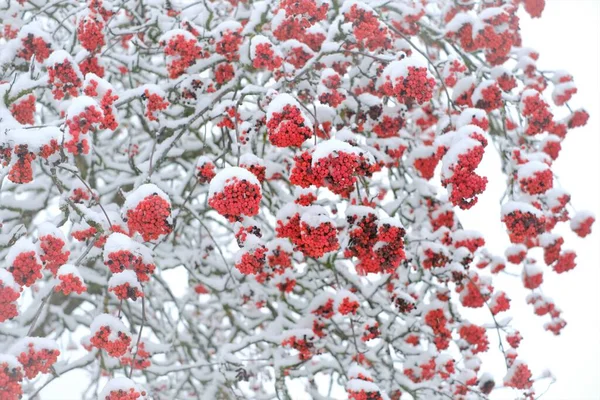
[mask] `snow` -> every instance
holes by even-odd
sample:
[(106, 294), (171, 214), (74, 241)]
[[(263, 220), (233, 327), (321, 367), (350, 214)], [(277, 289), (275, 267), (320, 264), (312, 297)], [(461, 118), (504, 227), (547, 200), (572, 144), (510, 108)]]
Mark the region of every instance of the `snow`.
[(302, 214), (300, 219), (302, 223), (306, 223), (309, 227), (317, 227), (323, 224), (332, 223), (332, 221), (328, 214), (327, 210), (323, 206), (313, 205), (312, 206), (306, 207)]
[(312, 129), (313, 125), (311, 120), (307, 116), (303, 109), (295, 98), (290, 95), (286, 93), (282, 93), (277, 95), (271, 101), (267, 109), (267, 121), (272, 119), (274, 113), (281, 113), (286, 105), (295, 106), (300, 112), (304, 120), (304, 125)]
[(571, 218), (570, 227), (574, 230), (579, 228), (583, 222), (590, 218), (595, 220), (595, 215), (592, 211), (583, 210), (575, 213)]
[[(455, 124), (457, 129), (469, 125), (471, 125), (474, 118), (478, 120), (483, 120), (487, 119), (487, 114), (484, 110), (475, 108), (467, 108), (461, 112), (460, 116), (456, 120)], [(476, 101), (473, 99), (474, 103)], [(478, 128), (480, 127), (474, 126)]]
[(102, 110), (97, 103), (92, 97), (86, 96), (79, 96), (76, 101), (73, 101), (70, 105), (67, 111), (67, 119), (71, 119), (77, 115), (85, 112), (87, 108), (94, 107), (100, 111)]
[(179, 35), (183, 36), (185, 40), (193, 40), (194, 42), (198, 42), (195, 36), (190, 32), (186, 30), (182, 29), (174, 29), (169, 31), (168, 31), (161, 35), (159, 39), (159, 42), (163, 42), (163, 41), (167, 43), (172, 39)]
[(30, 238), (22, 237), (16, 241), (10, 249), (5, 259), (5, 263), (8, 267), (12, 265), (19, 254), (27, 252), (34, 252), (36, 261), (40, 265), (41, 261), (37, 253), (37, 248)]
[(514, 244), (510, 246), (505, 250), (505, 255), (507, 258), (514, 255), (515, 256), (521, 253), (525, 253), (526, 254), (528, 249), (525, 245), (521, 244)]
[(453, 168), (459, 164), (459, 158), (461, 155), (465, 155), (472, 150), (482, 146), (480, 142), (474, 139), (470, 138), (464, 138), (458, 142), (453, 144), (443, 157), (442, 160), (442, 179), (448, 179), (452, 177), (454, 173)]
[(74, 277), (78, 278), (82, 282), (84, 281), (80, 273), (78, 268), (74, 265), (70, 264), (64, 264), (59, 268), (57, 272), (57, 276), (62, 276), (70, 274), (74, 275)]
[[(403, 59), (398, 61), (394, 61), (390, 63), (386, 66), (378, 79), (376, 86), (381, 87), (385, 82), (390, 81), (393, 83), (398, 79), (402, 79), (408, 76), (409, 71), (409, 67), (422, 68), (428, 68), (424, 61), (418, 58), (414, 57), (406, 57)], [(428, 75), (430, 78), (430, 74), (428, 71)]]
[(9, 350), (9, 353), (15, 356), (17, 356), (24, 352), (28, 352), (29, 346), (31, 343), (35, 352), (40, 351), (45, 349), (50, 350), (60, 350), (55, 340), (43, 337), (25, 337), (20, 339), (11, 346)]
[(22, 369), (22, 365), (21, 364), (15, 356), (10, 354), (0, 354), (0, 365), (6, 364), (9, 368), (14, 369), (19, 368), (17, 369)]
[(475, 77), (469, 75), (459, 79), (453, 89), (452, 96), (452, 100), (455, 101), (461, 96), (467, 92), (474, 87), (477, 81)]
[(534, 177), (538, 173), (543, 172), (551, 168), (546, 164), (538, 161), (531, 161), (524, 164), (519, 167), (518, 172), (518, 180), (522, 180)]
[(210, 183), (209, 188), (209, 197), (211, 197), (215, 194), (223, 191), (225, 187), (237, 180), (238, 181), (246, 181), (259, 187), (259, 191), (261, 186), (259, 181), (254, 174), (243, 168), (229, 166), (217, 173)]
[(17, 293), (19, 293), (21, 289), (20, 285), (17, 284), (14, 280), (14, 278), (12, 274), (7, 270), (3, 268), (0, 268), (0, 287), (9, 287), (12, 289)]
[(92, 335), (99, 331), (103, 327), (109, 327), (111, 331), (108, 337), (108, 341), (115, 341), (118, 337), (118, 333), (122, 332), (131, 337), (131, 334), (120, 319), (109, 314), (101, 314), (95, 317), (90, 327), (90, 331)]
[(123, 206), (123, 210), (124, 214), (131, 209), (135, 209), (139, 203), (147, 197), (154, 195), (158, 195), (165, 200), (171, 205), (170, 200), (166, 193), (164, 192), (154, 184), (141, 184), (138, 188), (131, 192), (126, 195), (126, 199)]
[(473, 104), (477, 104), (480, 100), (483, 100), (483, 90), (484, 90), (492, 86), (496, 85), (496, 82), (493, 80), (483, 80), (477, 86), (474, 91), (472, 97), (472, 102)]
[(142, 244), (135, 241), (126, 235), (118, 232), (114, 232), (108, 237), (104, 247), (103, 256), (104, 262), (109, 262), (109, 255), (114, 252), (122, 251), (129, 251), (135, 255), (140, 256), (145, 264), (153, 263), (152, 250)]
[(264, 166), (264, 162), (262, 159), (251, 153), (245, 153), (240, 156), (240, 157), (239, 161), (240, 165), (248, 166), (252, 166), (256, 165), (260, 166)]
[[(110, 392), (121, 390), (127, 392), (133, 387), (134, 391), (141, 394), (142, 390), (135, 382), (130, 379), (123, 377), (117, 377), (119, 378), (114, 378), (108, 381), (98, 396), (98, 400), (104, 400), (110, 397)], [(146, 397), (145, 396), (141, 396), (137, 399), (142, 400)]]
[(65, 62), (65, 60), (69, 62), (73, 65), (73, 68), (80, 78), (82, 78), (81, 74), (74, 61), (71, 55), (67, 51), (60, 49), (62, 50), (57, 50), (51, 53), (49, 57), (45, 61), (46, 66), (50, 67), (56, 64), (61, 64)]
[(291, 202), (286, 204), (277, 212), (276, 217), (278, 221), (283, 221), (285, 222), (296, 214), (300, 212), (301, 210), (301, 206)]
[(19, 145), (27, 145), (30, 152), (38, 153), (43, 146), (49, 144), (52, 140), (56, 140), (58, 143), (62, 142), (62, 138), (63, 134), (58, 127), (49, 126), (47, 127), (38, 127), (29, 129), (22, 129), (18, 128), (14, 129), (8, 129), (1, 133), (0, 134), (0, 146), (5, 145), (12, 147)]
[(501, 212), (502, 216), (506, 216), (514, 212), (519, 211), (523, 213), (528, 213), (532, 214), (537, 218), (542, 217), (542, 212), (536, 208), (531, 205), (527, 203), (515, 201), (510, 201), (501, 206)]
[(271, 50), (272, 50), (275, 57), (280, 56), (281, 56), (279, 49), (277, 46), (273, 46), (272, 42), (266, 37), (262, 35), (257, 35), (253, 37), (252, 37), (251, 41), (250, 50), (250, 59), (253, 60), (256, 58), (256, 47), (260, 44), (267, 44), (271, 45)]
[(131, 287), (139, 289), (141, 292), (142, 288), (138, 281), (137, 276), (135, 272), (131, 270), (125, 270), (123, 271), (112, 275), (108, 282), (108, 287), (111, 288), (122, 285), (128, 283)]
[(372, 379), (372, 375), (371, 374), (368, 370), (361, 366), (357, 364), (352, 364), (348, 370), (347, 374), (349, 378), (358, 378), (360, 374), (361, 375)]
[(360, 379), (349, 379), (346, 385), (346, 389), (349, 391), (358, 392), (362, 391), (369, 392), (379, 392), (379, 387), (375, 383)]
[(315, 166), (318, 162), (320, 160), (336, 153), (343, 152), (349, 154), (366, 157), (370, 163), (374, 162), (372, 155), (366, 151), (337, 139), (332, 138), (328, 140), (319, 142), (313, 149), (312, 158), (312, 165)]

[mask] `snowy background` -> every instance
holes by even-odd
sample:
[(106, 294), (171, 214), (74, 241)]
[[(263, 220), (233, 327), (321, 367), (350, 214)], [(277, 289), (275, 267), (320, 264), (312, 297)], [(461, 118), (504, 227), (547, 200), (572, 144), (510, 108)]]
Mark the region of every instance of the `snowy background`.
[[(558, 338), (543, 330), (543, 319), (534, 315), (531, 306), (525, 304), (526, 290), (519, 291), (522, 286), (518, 278), (506, 277), (495, 282), (501, 287), (511, 286), (513, 323), (521, 332), (524, 339), (518, 351), (521, 359), (526, 360), (535, 374), (539, 374), (546, 368), (552, 371), (557, 380), (541, 398), (549, 400), (600, 400), (600, 223), (596, 222), (593, 235), (585, 240), (579, 239), (566, 227), (556, 232), (564, 234), (566, 241), (577, 253), (577, 268), (567, 273), (559, 275), (548, 271), (544, 276), (545, 294), (554, 298), (568, 324)], [(579, 91), (570, 105), (574, 108), (585, 107), (591, 115), (587, 126), (569, 134), (555, 168), (563, 187), (571, 193), (577, 210), (590, 210), (600, 217), (600, 51), (600, 0), (548, 0), (541, 19), (532, 20), (526, 13), (520, 14), (524, 45), (540, 52), (539, 69), (565, 69), (574, 76)], [(468, 212), (460, 215), (466, 229), (475, 229), (483, 232), (489, 249), (501, 255), (508, 241), (500, 220), (500, 200), (505, 183), (500, 173), (500, 159), (489, 147), (480, 170), (490, 180), (487, 191), (480, 197), (478, 205)], [(83, 371), (72, 371), (55, 380), (42, 391), (42, 398), (48, 400), (65, 400), (78, 399), (89, 384), (89, 375)], [(497, 369), (488, 371), (493, 373), (498, 383), (505, 374), (500, 352), (491, 348), (487, 359), (483, 356), (484, 366), (497, 365)], [(514, 399), (514, 392), (500, 390), (495, 392), (494, 399)], [(538, 394), (542, 392), (549, 380), (545, 380), (538, 388)], [(184, 276), (170, 276), (174, 280), (187, 281)], [(497, 346), (490, 334), (491, 347)], [(300, 395), (293, 400), (306, 400)]]

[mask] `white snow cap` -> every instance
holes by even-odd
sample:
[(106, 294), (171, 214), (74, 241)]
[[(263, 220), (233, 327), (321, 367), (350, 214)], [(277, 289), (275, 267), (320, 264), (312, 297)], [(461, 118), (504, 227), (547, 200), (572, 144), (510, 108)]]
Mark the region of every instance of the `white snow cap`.
[(20, 287), (14, 280), (14, 278), (12, 274), (7, 270), (3, 268), (0, 268), (0, 287), (9, 287), (12, 289), (17, 293), (19, 293), (21, 288)]
[(502, 204), (501, 213), (503, 217), (517, 211), (521, 211), (523, 213), (528, 213), (532, 214), (536, 217), (541, 217), (542, 215), (541, 211), (536, 208), (530, 204), (522, 202), (512, 201)]
[(101, 314), (95, 317), (90, 327), (90, 330), (93, 335), (105, 326), (109, 327), (111, 331), (108, 340), (112, 341), (118, 339), (118, 333), (122, 332), (130, 337), (131, 335), (129, 331), (120, 319), (109, 314)]
[[(130, 379), (123, 377), (115, 378), (108, 381), (98, 396), (98, 400), (104, 400), (109, 397), (111, 392), (121, 390), (125, 392), (129, 392), (129, 390), (133, 388), (135, 392), (140, 393), (143, 391), (135, 382)], [(146, 398), (145, 396), (142, 396), (137, 399), (142, 400)]]
[(538, 173), (543, 172), (551, 168), (546, 164), (538, 161), (530, 161), (520, 166), (518, 170), (518, 180), (522, 180), (534, 177), (535, 174)]
[(34, 252), (36, 261), (38, 264), (42, 264), (37, 253), (37, 248), (29, 238), (23, 237), (13, 244), (8, 252), (6, 257), (5, 262), (8, 266), (12, 265), (19, 254), (26, 252)]
[(136, 189), (128, 194), (127, 194), (125, 202), (123, 208), (125, 212), (131, 209), (135, 209), (139, 203), (147, 197), (154, 195), (158, 195), (169, 203), (169, 206), (171, 206), (170, 200), (166, 193), (165, 193), (157, 186), (153, 184), (143, 184)]
[(230, 166), (220, 171), (216, 175), (211, 181), (209, 187), (209, 197), (211, 197), (215, 194), (223, 191), (223, 190), (228, 184), (232, 184), (234, 180), (240, 181), (245, 180), (252, 184), (258, 186), (260, 190), (260, 183), (254, 174), (243, 168)]
[(109, 262), (109, 255), (114, 252), (122, 251), (128, 251), (136, 255), (141, 257), (144, 263), (153, 263), (152, 250), (142, 244), (137, 242), (126, 235), (118, 232), (114, 232), (109, 236), (104, 246), (103, 257), (104, 262)]
[(314, 166), (319, 160), (328, 156), (334, 153), (345, 152), (343, 153), (353, 154), (367, 158), (370, 163), (374, 163), (374, 157), (367, 151), (337, 139), (328, 139), (330, 140), (322, 141), (313, 148), (312, 159), (312, 165)]
[(57, 272), (57, 276), (63, 276), (71, 274), (75, 277), (77, 278), (83, 283), (84, 281), (78, 269), (75, 265), (69, 264), (64, 264), (59, 268)]
[(132, 270), (125, 270), (121, 272), (113, 274), (108, 283), (108, 287), (111, 288), (122, 285), (128, 283), (132, 287), (137, 288), (141, 290), (141, 286), (138, 281), (136, 273)]
[[(406, 57), (403, 59), (398, 61), (394, 61), (388, 64), (384, 69), (382, 73), (377, 82), (377, 86), (378, 88), (382, 85), (388, 80), (393, 83), (399, 78), (404, 78), (408, 76), (409, 71), (409, 67), (422, 68), (427, 68), (427, 67), (424, 61), (416, 57)], [(428, 78), (430, 74), (428, 70)]]
[(271, 101), (267, 109), (267, 120), (272, 119), (274, 113), (280, 113), (283, 111), (284, 107), (288, 105), (296, 107), (300, 112), (304, 120), (304, 124), (308, 127), (312, 129), (313, 125), (311, 120), (308, 118), (303, 109), (298, 102), (294, 97), (286, 93), (282, 93), (276, 95)]
[(313, 206), (306, 207), (302, 214), (301, 218), (301, 222), (305, 223), (312, 227), (317, 227), (324, 223), (332, 223), (333, 221), (329, 216), (327, 211), (324, 207), (316, 205), (311, 205)]

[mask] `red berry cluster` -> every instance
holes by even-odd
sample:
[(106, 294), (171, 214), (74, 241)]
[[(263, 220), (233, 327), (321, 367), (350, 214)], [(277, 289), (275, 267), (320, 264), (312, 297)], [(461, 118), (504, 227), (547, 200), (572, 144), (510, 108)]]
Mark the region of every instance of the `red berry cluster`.
[(92, 131), (103, 121), (103, 114), (101, 110), (95, 106), (87, 106), (85, 110), (67, 120), (66, 123), (69, 129), (70, 139), (71, 140), (65, 141), (64, 145), (67, 151), (76, 155), (83, 154), (88, 154), (90, 149), (88, 139), (80, 137)]
[(74, 274), (70, 273), (68, 274), (59, 274), (57, 279), (61, 282), (54, 288), (55, 292), (62, 292), (66, 296), (73, 292), (80, 294), (86, 291), (87, 288), (80, 278)]
[(35, 251), (26, 251), (18, 254), (8, 269), (12, 274), (15, 280), (19, 285), (28, 287), (34, 284), (37, 279), (41, 279), (42, 277), (41, 271), (42, 267), (36, 254)]
[(142, 98), (147, 101), (146, 107), (146, 111), (145, 116), (151, 121), (156, 121), (159, 119), (156, 115), (156, 111), (166, 110), (170, 103), (157, 93), (152, 93), (147, 89), (146, 89)]
[(60, 266), (66, 263), (71, 252), (65, 249), (65, 244), (64, 240), (52, 235), (40, 236), (40, 244), (39, 244), (41, 251), (40, 258), (44, 264), (44, 267), (56, 276), (56, 272)]
[(529, 238), (534, 238), (544, 232), (545, 228), (544, 224), (545, 220), (543, 216), (541, 217), (526, 211), (516, 210), (504, 216), (502, 219), (508, 230), (510, 239), (512, 243), (524, 243)]
[(133, 388), (131, 388), (127, 391), (122, 389), (111, 391), (108, 396), (106, 396), (104, 400), (136, 400), (142, 396), (144, 396), (144, 392), (140, 393)]
[(0, 278), (0, 323), (13, 318), (18, 315), (18, 311), (16, 302), (20, 296), (20, 292), (8, 282)]
[(17, 157), (17, 161), (12, 166), (7, 177), (12, 183), (23, 184), (33, 181), (33, 173), (32, 162), (36, 159), (36, 155), (28, 150), (28, 144), (14, 146), (14, 153)]
[(104, 22), (92, 13), (79, 21), (77, 32), (77, 36), (82, 46), (91, 53), (95, 53), (103, 47), (105, 43), (104, 32), (103, 34), (104, 26)]
[(255, 53), (252, 66), (257, 69), (267, 69), (271, 71), (280, 68), (283, 60), (280, 56), (276, 55), (270, 43), (260, 43), (255, 46)]
[(253, 249), (244, 252), (235, 264), (235, 266), (242, 274), (247, 275), (253, 274), (256, 275), (262, 272), (264, 266), (266, 261), (266, 254), (267, 250), (264, 246), (260, 246)]
[[(135, 361), (132, 356), (127, 355), (120, 358), (121, 365), (131, 365), (134, 370), (143, 370), (151, 366), (151, 361), (150, 359), (151, 355), (145, 348), (145, 343), (141, 340), (137, 347)], [(130, 353), (133, 351), (130, 349)]]
[(548, 168), (543, 170), (534, 172), (532, 176), (526, 177), (519, 180), (519, 184), (522, 190), (527, 193), (533, 195), (545, 193), (545, 192), (553, 187), (553, 175), (552, 170)]
[(120, 285), (109, 287), (109, 292), (113, 292), (119, 300), (125, 300), (130, 299), (135, 301), (139, 298), (144, 297), (144, 294), (137, 287), (131, 286), (129, 282), (126, 282)]
[(326, 222), (322, 223), (317, 226), (311, 226), (305, 222), (301, 222), (300, 227), (300, 238), (296, 243), (296, 250), (301, 251), (305, 256), (310, 257), (318, 258), (329, 252), (339, 249), (339, 244), (337, 236), (337, 230), (331, 222)]
[(425, 103), (431, 100), (433, 93), (433, 89), (435, 85), (435, 81), (428, 73), (427, 68), (421, 67), (409, 66), (407, 76), (405, 77), (397, 77), (393, 83), (388, 75), (385, 82), (380, 88), (381, 93), (386, 96), (394, 96), (400, 102), (404, 104), (410, 104), (414, 102), (421, 104)]
[(232, 64), (226, 63), (220, 63), (215, 69), (215, 82), (220, 85), (222, 85), (230, 81), (234, 78), (235, 74), (235, 70)]
[(35, 343), (29, 343), (27, 346), (27, 350), (20, 353), (17, 358), (22, 365), (26, 376), (29, 379), (33, 379), (40, 373), (49, 373), (52, 366), (57, 361), (60, 351), (53, 349), (37, 349)]
[(127, 210), (127, 224), (130, 232), (136, 232), (140, 233), (145, 241), (157, 240), (161, 235), (168, 235), (172, 229), (169, 220), (171, 213), (171, 208), (169, 202), (158, 195), (151, 195), (139, 202), (135, 208)]
[(54, 64), (54, 65), (47, 68), (49, 79), (49, 84), (52, 89), (53, 96), (57, 100), (62, 100), (67, 95), (74, 97), (78, 97), (78, 90), (81, 86), (82, 82), (73, 65), (66, 57), (63, 62)]
[(196, 39), (192, 37), (188, 38), (181, 33), (170, 38), (164, 49), (165, 54), (173, 58), (167, 65), (167, 69), (169, 72), (169, 77), (173, 79), (177, 78), (183, 74), (185, 70), (194, 64), (197, 59), (204, 58), (209, 55), (203, 52)]
[(541, 15), (545, 7), (545, 0), (522, 0), (526, 12), (533, 18), (537, 18), (541, 17)]
[(305, 121), (303, 115), (296, 105), (284, 105), (282, 112), (275, 112), (267, 122), (267, 127), (269, 135), (269, 139), (274, 146), (281, 147), (297, 147), (301, 146), (303, 142), (311, 137), (313, 133), (312, 129), (305, 125)]
[(344, 297), (338, 307), (338, 312), (343, 315), (352, 314), (356, 314), (357, 311), (360, 305), (359, 304), (356, 300), (353, 300), (348, 297)]
[(463, 282), (457, 286), (456, 290), (460, 295), (461, 304), (465, 307), (470, 308), (481, 308), (490, 297), (493, 290), (493, 286), (489, 285), (488, 280), (480, 278), (477, 274), (474, 274), (466, 280), (466, 284)]
[(481, 161), (484, 153), (484, 146), (480, 145), (471, 148), (466, 153), (459, 155), (457, 163), (451, 166), (452, 176), (442, 180), (442, 186), (451, 188), (450, 201), (464, 210), (468, 209), (474, 206), (478, 200), (477, 195), (483, 193), (487, 184), (487, 178), (479, 176), (474, 171)]
[(543, 132), (551, 127), (552, 123), (553, 114), (550, 112), (548, 104), (542, 99), (540, 94), (536, 92), (526, 93), (526, 95), (522, 101), (522, 114), (527, 120), (527, 128), (525, 132), (528, 135), (535, 135)]
[(94, 335), (90, 340), (90, 343), (97, 348), (106, 350), (109, 355), (113, 357), (121, 357), (126, 353), (131, 343), (131, 337), (124, 332), (118, 331), (116, 339), (110, 341), (110, 336), (112, 332), (111, 328), (108, 326), (102, 326)]
[(373, 132), (380, 138), (386, 138), (398, 136), (399, 130), (404, 126), (405, 120), (400, 116), (396, 117), (392, 117), (387, 115), (383, 115), (382, 119), (373, 128)]
[[(294, 167), (290, 181), (294, 184), (293, 175), (298, 174), (305, 177), (299, 181), (307, 180), (319, 187), (326, 187), (334, 193), (339, 194), (344, 197), (348, 197), (353, 190), (358, 176), (369, 176), (377, 170), (378, 164), (370, 164), (368, 160), (362, 155), (341, 151), (337, 151), (319, 159), (316, 163), (312, 164), (312, 157), (311, 160), (311, 168), (304, 170), (301, 169), (303, 165), (297, 163)], [(298, 186), (307, 187), (300, 184)]]
[(381, 335), (381, 333), (379, 329), (379, 323), (375, 321), (375, 322), (371, 323), (367, 323), (364, 327), (364, 332), (361, 338), (362, 341), (365, 342), (377, 338)]
[(215, 166), (212, 162), (208, 161), (203, 163), (199, 166), (197, 166), (197, 171), (196, 175), (198, 182), (202, 184), (209, 183), (216, 174), (215, 171)]
[(451, 337), (451, 331), (447, 327), (448, 321), (442, 309), (433, 309), (425, 314), (425, 324), (431, 327), (433, 331), (435, 336), (434, 341), (435, 345), (438, 350), (443, 350), (448, 348)]
[(362, 275), (370, 273), (377, 273), (394, 271), (405, 257), (404, 250), (404, 242), (403, 237), (405, 232), (402, 228), (389, 225), (384, 223), (380, 225), (374, 213), (369, 213), (368, 215), (359, 217), (355, 215), (350, 215), (346, 218), (349, 225), (349, 232), (350, 242), (343, 253), (347, 257), (356, 257), (360, 260), (356, 266), (357, 272)]
[(227, 30), (223, 33), (221, 38), (215, 45), (215, 52), (225, 57), (229, 62), (233, 61), (237, 61), (239, 58), (239, 48), (243, 40), (241, 33), (241, 29), (233, 31)]
[(14, 362), (6, 360), (7, 355), (2, 355), (0, 358), (0, 398), (4, 400), (18, 400), (22, 398), (23, 391), (22, 388), (21, 383), (23, 379), (23, 371), (20, 365), (14, 365), (19, 363), (13, 358)]
[(381, 26), (378, 18), (373, 12), (361, 8), (358, 4), (354, 4), (344, 16), (345, 20), (351, 23), (353, 28), (353, 33), (359, 48), (366, 48), (372, 51), (379, 49), (385, 49), (391, 47), (391, 39), (389, 30)]
[(299, 352), (299, 358), (301, 361), (305, 361), (311, 358), (313, 354), (314, 345), (312, 342), (311, 338), (305, 337), (301, 339), (294, 336), (290, 336), (290, 337), (282, 341), (282, 346), (287, 347), (291, 347)]
[(492, 84), (487, 86), (481, 90), (481, 98), (477, 100), (474, 106), (478, 108), (484, 109), (488, 113), (503, 106), (502, 98), (502, 94), (500, 88), (497, 84)]
[(21, 58), (27, 61), (31, 60), (32, 56), (36, 55), (35, 56), (37, 62), (44, 62), (49, 56), (51, 52), (51, 44), (46, 42), (43, 38), (36, 36), (30, 32), (27, 36), (21, 39), (22, 46), (17, 53), (17, 57)]
[(83, 59), (78, 65), (81, 72), (84, 76), (89, 73), (92, 73), (100, 77), (104, 77), (105, 71), (104, 67), (99, 63), (99, 58), (95, 56), (90, 56)]
[(459, 329), (459, 334), (461, 338), (465, 340), (468, 344), (472, 346), (471, 352), (474, 354), (487, 351), (489, 346), (489, 342), (486, 333), (486, 328), (471, 324), (463, 324)]
[(16, 102), (12, 105), (10, 110), (13, 117), (21, 124), (34, 124), (35, 120), (34, 118), (35, 114), (36, 106), (36, 97), (32, 94)]
[(517, 361), (515, 361), (508, 372), (507, 377), (504, 381), (505, 386), (512, 387), (516, 389), (526, 389), (531, 388), (533, 382), (531, 381), (532, 375), (531, 371), (525, 363)]
[(223, 190), (212, 195), (207, 203), (220, 214), (227, 218), (232, 222), (240, 219), (241, 216), (253, 216), (258, 214), (261, 197), (261, 190), (259, 186), (250, 182), (245, 179), (239, 179), (234, 177), (227, 180)]
[(112, 273), (118, 273), (127, 270), (133, 270), (136, 274), (139, 281), (144, 282), (149, 281), (151, 275), (155, 269), (155, 265), (150, 263), (146, 264), (141, 256), (138, 256), (127, 250), (120, 250), (108, 254), (108, 259), (105, 263), (109, 268)]
[(435, 170), (440, 160), (443, 151), (440, 149), (432, 151), (429, 155), (421, 157), (415, 157), (413, 163), (414, 168), (418, 171), (419, 175), (423, 178), (429, 180), (434, 176)]
[[(110, 129), (114, 131), (118, 125), (114, 114), (113, 105), (116, 100), (118, 100), (119, 96), (113, 93), (113, 89), (107, 89), (102, 95), (100, 99), (100, 106), (102, 110), (103, 117), (100, 126), (101, 129)], [(98, 81), (91, 79), (83, 92), (88, 96), (99, 98), (98, 87)]]

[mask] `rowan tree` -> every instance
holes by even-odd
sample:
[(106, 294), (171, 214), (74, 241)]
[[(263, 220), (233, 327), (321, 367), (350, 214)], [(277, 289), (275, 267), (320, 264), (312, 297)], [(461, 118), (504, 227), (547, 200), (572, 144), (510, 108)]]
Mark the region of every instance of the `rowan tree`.
[[(559, 185), (552, 167), (566, 138), (587, 122), (588, 112), (568, 106), (577, 89), (569, 72), (537, 69), (538, 53), (520, 36), (518, 10), (522, 6), (533, 19), (541, 16), (545, 0), (398, 0), (394, 1), (282, 0), (151, 0), (1, 0), (0, 125), (0, 398), (38, 398), (51, 381), (79, 368), (92, 376), (84, 398), (133, 399), (331, 398), (341, 390), (349, 399), (482, 399), (499, 389), (533, 400), (538, 380), (549, 377), (531, 369), (517, 352), (522, 336), (510, 322), (511, 306), (511, 291), (519, 284), (530, 290), (527, 302), (548, 332), (558, 335), (567, 323), (558, 305), (542, 291), (544, 274), (565, 273), (577, 265), (576, 255), (555, 227), (566, 223), (581, 238), (591, 233), (594, 215), (574, 210), (569, 193)], [(472, 212), (488, 181), (478, 167), (488, 152), (500, 154), (506, 186), (500, 218), (512, 243), (502, 255), (486, 250), (486, 237), (459, 222), (460, 212)], [(489, 376), (480, 357), (484, 352), (500, 352), (507, 370), (504, 376)], [(497, 286), (496, 276), (516, 275), (513, 286)], [(468, 309), (481, 309), (480, 320), (467, 320)]]

